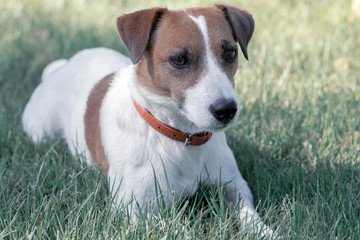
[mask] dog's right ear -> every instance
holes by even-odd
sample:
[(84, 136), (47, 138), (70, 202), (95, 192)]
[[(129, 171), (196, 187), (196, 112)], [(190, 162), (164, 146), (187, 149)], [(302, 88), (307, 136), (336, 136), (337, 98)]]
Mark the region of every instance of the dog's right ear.
[(144, 10), (120, 16), (117, 20), (117, 25), (120, 36), (122, 40), (130, 54), (133, 65), (139, 62), (148, 44), (151, 35), (154, 29), (162, 14), (168, 10), (165, 8), (154, 8), (152, 9)]

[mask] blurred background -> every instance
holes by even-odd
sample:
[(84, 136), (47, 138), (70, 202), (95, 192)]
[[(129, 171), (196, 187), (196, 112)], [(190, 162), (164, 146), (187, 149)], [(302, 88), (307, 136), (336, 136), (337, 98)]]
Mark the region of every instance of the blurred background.
[[(215, 3), (226, 3), (249, 11), (255, 19), (255, 31), (248, 47), (249, 61), (241, 57), (235, 81), (239, 99), (241, 112), (238, 123), (227, 132), (229, 141), (238, 161), (239, 168), (253, 191), (261, 215), (265, 216), (265, 222), (281, 230), (284, 235), (299, 239), (360, 239), (360, 196), (360, 21), (360, 11), (359, 0), (340, 0), (336, 1), (318, 0), (225, 0), (221, 1), (187, 0), (177, 1), (151, 0), (2, 0), (0, 6), (0, 206), (0, 216), (7, 216), (4, 221), (0, 219), (0, 239), (3, 229), (10, 229), (11, 224), (16, 224), (21, 233), (30, 232), (39, 224), (30, 225), (27, 219), (32, 210), (31, 203), (43, 204), (43, 195), (51, 202), (59, 199), (58, 193), (50, 190), (60, 181), (75, 175), (81, 177), (79, 166), (67, 165), (72, 162), (64, 147), (51, 153), (52, 146), (45, 145), (35, 149), (21, 130), (21, 116), (23, 109), (33, 90), (39, 83), (42, 69), (54, 59), (70, 57), (81, 49), (100, 46), (112, 48), (127, 54), (119, 38), (116, 27), (116, 19), (119, 15), (137, 10), (156, 6), (174, 8), (209, 6)], [(67, 203), (75, 198), (67, 185), (61, 193)], [(17, 223), (12, 223), (12, 216), (25, 206), (29, 206), (23, 213)], [(94, 173), (89, 173), (83, 182), (75, 182), (88, 191), (88, 181)], [(40, 176), (41, 169), (50, 169), (51, 174)], [(46, 179), (43, 186), (39, 182), (42, 178)], [(43, 159), (57, 159), (50, 163)], [(25, 205), (18, 203), (23, 197)], [(73, 212), (71, 203), (70, 210), (58, 210)], [(75, 183), (69, 180), (70, 187)], [(47, 231), (52, 228), (42, 227)]]

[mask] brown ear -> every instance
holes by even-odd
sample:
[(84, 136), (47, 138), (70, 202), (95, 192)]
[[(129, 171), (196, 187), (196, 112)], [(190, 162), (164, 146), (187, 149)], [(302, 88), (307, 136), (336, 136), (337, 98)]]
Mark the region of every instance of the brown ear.
[(158, 21), (163, 13), (168, 10), (165, 8), (156, 8), (152, 9), (144, 10), (128, 14), (123, 15), (117, 18), (117, 26), (120, 36), (122, 40), (129, 52), (131, 59), (134, 65), (139, 62), (148, 44), (151, 35)]
[(235, 36), (246, 59), (248, 60), (247, 47), (248, 44), (252, 36), (254, 29), (254, 20), (251, 14), (250, 14), (246, 11), (241, 10), (235, 7), (230, 6), (226, 5), (216, 4), (215, 7), (216, 7), (223, 11), (225, 17), (231, 26), (234, 32)]

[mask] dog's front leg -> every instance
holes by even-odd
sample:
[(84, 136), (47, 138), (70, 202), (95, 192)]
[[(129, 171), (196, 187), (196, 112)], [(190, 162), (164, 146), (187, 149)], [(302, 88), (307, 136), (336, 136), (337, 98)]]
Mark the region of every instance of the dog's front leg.
[[(215, 153), (215, 157), (207, 163), (206, 169), (206, 173), (209, 176), (211, 184), (220, 184), (224, 186), (227, 192), (226, 201), (227, 199), (227, 207), (231, 208), (240, 209), (237, 215), (240, 219), (241, 224), (245, 227), (250, 227), (254, 233), (258, 233), (262, 236), (270, 237), (273, 236), (273, 231), (263, 223), (254, 206), (252, 193), (247, 183), (243, 178), (239, 170), (235, 159), (230, 149), (226, 145), (222, 150)], [(236, 208), (237, 204), (240, 208)]]
[(246, 181), (244, 180), (239, 172), (232, 181), (228, 182), (223, 182), (223, 183), (227, 190), (227, 202), (229, 207), (231, 208), (236, 205), (240, 204), (239, 209), (238, 216), (242, 225), (249, 227), (251, 231), (257, 234), (260, 234), (261, 237), (268, 237), (270, 238), (275, 236), (272, 231), (268, 226), (264, 224), (254, 207), (253, 201), (253, 197)]
[(217, 181), (226, 188), (226, 195), (227, 205), (229, 208), (233, 208), (239, 204), (240, 208), (239, 216), (242, 223), (246, 224), (255, 221), (261, 221), (259, 216), (255, 210), (253, 200), (253, 196), (249, 187), (247, 183), (243, 178), (237, 167), (234, 159), (231, 165), (233, 167), (228, 167), (230, 164), (223, 166), (221, 171), (220, 176)]

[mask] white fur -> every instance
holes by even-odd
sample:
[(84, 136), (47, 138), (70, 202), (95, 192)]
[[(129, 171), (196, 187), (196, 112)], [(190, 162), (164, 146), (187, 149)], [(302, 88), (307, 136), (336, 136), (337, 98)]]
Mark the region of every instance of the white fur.
[[(219, 99), (226, 99), (235, 101), (238, 105), (237, 95), (233, 89), (233, 84), (217, 63), (213, 53), (210, 48), (210, 41), (207, 28), (206, 21), (204, 16), (194, 17), (190, 15), (189, 16), (197, 25), (204, 39), (206, 48), (206, 67), (197, 84), (186, 91), (185, 103), (184, 105), (185, 115), (188, 116), (189, 120), (193, 122), (202, 129), (210, 131), (214, 129), (223, 128), (224, 124), (216, 120), (209, 110), (211, 104), (215, 103)], [(238, 110), (236, 115), (232, 120), (229, 125), (234, 122), (235, 122), (238, 116)]]
[(194, 132), (200, 129), (220, 127), (209, 112), (209, 104), (222, 97), (237, 99), (231, 82), (219, 68), (210, 50), (205, 17), (192, 18), (201, 31), (206, 43), (206, 69), (195, 86), (187, 90), (185, 104), (185, 112), (181, 112), (170, 98), (159, 96), (144, 89), (138, 84), (135, 70), (136, 66), (130, 65), (130, 60), (119, 53), (112, 50), (100, 48), (81, 51), (68, 61), (62, 60), (49, 66), (43, 73), (44, 79), (35, 90), (25, 109), (23, 116), (24, 129), (34, 142), (38, 142), (46, 135), (50, 136), (55, 132), (60, 132), (67, 142), (73, 154), (84, 153), (87, 163), (92, 164), (90, 152), (86, 145), (84, 129), (84, 117), (87, 99), (93, 86), (109, 73), (117, 72), (103, 101), (100, 113), (101, 138), (109, 165), (108, 177), (117, 203), (130, 202), (133, 196), (142, 205), (153, 202), (157, 198), (154, 181), (154, 174), (165, 197), (170, 200), (171, 192), (178, 198), (185, 195), (193, 196), (201, 180), (204, 184), (227, 184), (229, 204), (238, 202), (242, 199), (244, 205), (239, 217), (245, 221), (259, 218), (254, 208), (252, 195), (250, 189), (238, 170), (234, 156), (227, 144), (224, 132), (215, 132), (210, 140), (206, 144), (199, 146), (187, 146), (162, 135), (150, 127), (139, 115), (132, 104), (133, 100), (153, 113), (160, 121), (186, 132)]
[(44, 79), (48, 79), (49, 75), (59, 69), (64, 65), (66, 64), (68, 60), (64, 59), (59, 59), (52, 62), (48, 65), (46, 67), (43, 71), (41, 78), (42, 81), (44, 81)]

